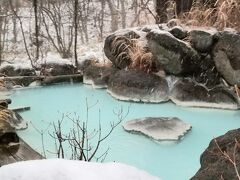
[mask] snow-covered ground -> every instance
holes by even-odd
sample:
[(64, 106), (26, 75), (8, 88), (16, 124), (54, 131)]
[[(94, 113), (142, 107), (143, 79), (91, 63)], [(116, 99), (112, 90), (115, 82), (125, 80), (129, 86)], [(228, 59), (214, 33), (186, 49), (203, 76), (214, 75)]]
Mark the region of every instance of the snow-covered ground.
[(40, 160), (28, 161), (20, 162), (4, 166), (0, 168), (0, 179), (3, 180), (158, 180), (159, 178), (152, 176), (145, 172), (134, 167), (133, 167), (119, 163), (111, 162), (113, 163), (99, 163), (78, 161), (58, 159), (51, 159), (47, 160)]

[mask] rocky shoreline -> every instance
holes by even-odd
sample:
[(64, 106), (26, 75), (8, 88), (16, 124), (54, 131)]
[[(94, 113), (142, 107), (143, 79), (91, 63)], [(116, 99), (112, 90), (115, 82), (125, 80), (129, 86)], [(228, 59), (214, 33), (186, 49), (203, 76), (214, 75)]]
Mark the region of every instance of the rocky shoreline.
[[(3, 93), (15, 87), (21, 87), (41, 85), (50, 85), (58, 83), (68, 83), (79, 82), (92, 85), (95, 88), (104, 88), (113, 97), (119, 100), (146, 103), (162, 103), (170, 101), (180, 106), (224, 109), (233, 110), (239, 110), (240, 106), (239, 98), (234, 87), (240, 86), (240, 33), (229, 29), (218, 31), (213, 28), (203, 28), (180, 26), (171, 26), (168, 24), (159, 24), (161, 25), (149, 26), (120, 30), (108, 36), (105, 41), (104, 50), (106, 57), (112, 62), (109, 64), (103, 64), (93, 61), (85, 62), (83, 66), (78, 69), (72, 65), (66, 64), (48, 64), (40, 66), (40, 72), (33, 69), (17, 69), (9, 65), (0, 68), (0, 73), (6, 77), (0, 77), (0, 88)], [(139, 129), (139, 125), (144, 122), (147, 128), (152, 124), (154, 131), (156, 126), (160, 129), (157, 133), (165, 131), (162, 127), (165, 122), (169, 123), (171, 119), (161, 119), (161, 122), (150, 118), (150, 120), (142, 122), (141, 120), (134, 121), (135, 125), (135, 129), (129, 129), (128, 123), (124, 128), (128, 131), (140, 133), (157, 140), (168, 140), (172, 139), (177, 140), (192, 127), (187, 124), (183, 132), (174, 136), (161, 138), (152, 136), (150, 132), (145, 133), (144, 126)], [(218, 178), (222, 177), (219, 174), (210, 176), (211, 172), (208, 168), (211, 164), (212, 157), (208, 157), (207, 150), (201, 158), (201, 163), (202, 167), (193, 179), (202, 179), (213, 176)], [(17, 135), (15, 131), (15, 127), (6, 127), (11, 124), (3, 121), (1, 133), (8, 129), (10, 130), (10, 139), (16, 141), (26, 147), (26, 145)], [(212, 169), (221, 172), (221, 168), (225, 167), (224, 161), (216, 160), (219, 165), (219, 170), (214, 163)], [(224, 136), (228, 136), (230, 132), (219, 138), (218, 143), (225, 142)], [(208, 149), (215, 151), (217, 147), (212, 148), (213, 140)], [(42, 158), (36, 153), (31, 157), (36, 158)], [(223, 152), (228, 146), (224, 147), (220, 146)], [(235, 130), (233, 134), (239, 133), (239, 130)], [(226, 179), (230, 176), (232, 180), (232, 175), (227, 174)], [(178, 123), (174, 122), (170, 129)], [(207, 155), (207, 160), (203, 157)], [(34, 150), (30, 151), (34, 154)], [(174, 130), (175, 133), (179, 130)]]
[(9, 105), (12, 101), (8, 99), (6, 100), (1, 100), (0, 103), (0, 167), (7, 164), (16, 162), (21, 161), (37, 159), (43, 159), (43, 156), (41, 155), (30, 147), (27, 143), (20, 138), (17, 133), (17, 130), (23, 130), (27, 128), (28, 127), (28, 123), (15, 111), (8, 109), (8, 103)]

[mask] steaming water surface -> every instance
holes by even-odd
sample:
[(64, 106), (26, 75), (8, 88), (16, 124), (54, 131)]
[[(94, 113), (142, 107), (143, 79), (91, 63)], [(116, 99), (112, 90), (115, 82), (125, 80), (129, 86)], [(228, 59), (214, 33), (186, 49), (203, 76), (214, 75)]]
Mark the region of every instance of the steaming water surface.
[[(91, 86), (79, 85), (58, 85), (54, 86), (30, 89), (24, 89), (16, 91), (11, 97), (13, 101), (11, 107), (22, 106), (31, 106), (31, 110), (26, 112), (22, 113), (23, 117), (30, 122), (27, 130), (18, 132), (20, 136), (35, 149), (42, 153), (41, 134), (36, 130), (44, 132), (44, 146), (47, 152), (48, 157), (56, 157), (52, 153), (54, 150), (54, 139), (48, 134), (53, 132), (52, 126), (48, 124), (61, 119), (63, 114), (73, 117), (78, 116), (82, 120), (86, 120), (86, 98), (90, 106), (97, 104), (89, 110), (89, 117), (88, 126), (91, 128), (98, 127), (99, 111), (100, 113), (100, 118), (103, 134), (107, 133), (110, 128), (110, 122), (117, 121), (118, 117), (112, 112), (122, 108), (125, 113), (130, 105), (129, 113), (127, 117), (124, 121), (142, 117), (175, 116), (192, 125), (192, 129), (180, 142), (166, 142), (158, 143), (143, 136), (128, 133), (124, 131), (121, 125), (117, 127), (107, 140), (100, 147), (99, 155), (109, 147), (110, 149), (105, 161), (113, 161), (126, 163), (147, 171), (152, 174), (160, 177), (164, 180), (186, 180), (193, 176), (200, 167), (199, 159), (201, 154), (207, 147), (211, 139), (225, 133), (229, 130), (239, 128), (239, 123), (240, 111), (235, 111), (178, 107), (171, 103), (159, 104), (150, 104), (130, 103), (118, 101), (114, 99), (104, 90), (94, 90)], [(72, 126), (71, 119), (66, 118), (63, 122), (64, 131), (68, 131)]]

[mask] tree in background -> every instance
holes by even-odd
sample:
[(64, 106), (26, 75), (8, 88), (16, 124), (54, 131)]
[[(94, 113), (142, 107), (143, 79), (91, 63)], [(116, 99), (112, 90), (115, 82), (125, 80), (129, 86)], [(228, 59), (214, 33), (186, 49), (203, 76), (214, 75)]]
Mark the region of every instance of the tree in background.
[(34, 15), (35, 23), (35, 41), (36, 51), (35, 60), (36, 62), (39, 58), (39, 46), (40, 48), (39, 39), (39, 32), (38, 17), (38, 0), (33, 0)]

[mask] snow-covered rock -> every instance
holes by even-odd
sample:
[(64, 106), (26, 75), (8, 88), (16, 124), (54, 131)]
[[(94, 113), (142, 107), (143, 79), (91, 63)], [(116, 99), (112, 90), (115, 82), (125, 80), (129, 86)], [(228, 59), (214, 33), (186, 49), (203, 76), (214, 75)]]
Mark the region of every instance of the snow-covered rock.
[(4, 166), (0, 168), (0, 179), (3, 180), (156, 180), (160, 178), (152, 176), (145, 172), (137, 169), (137, 168), (126, 165), (119, 163), (98, 163), (78, 161), (58, 159), (50, 159), (48, 160), (40, 160), (20, 162)]
[(166, 117), (147, 117), (145, 118), (140, 119), (136, 119), (126, 122), (123, 126), (123, 127), (127, 132), (138, 133), (142, 134), (153, 139), (158, 141), (171, 140), (179, 140), (186, 133), (191, 129), (191, 125), (190, 125), (175, 117), (170, 117), (172, 118)]

